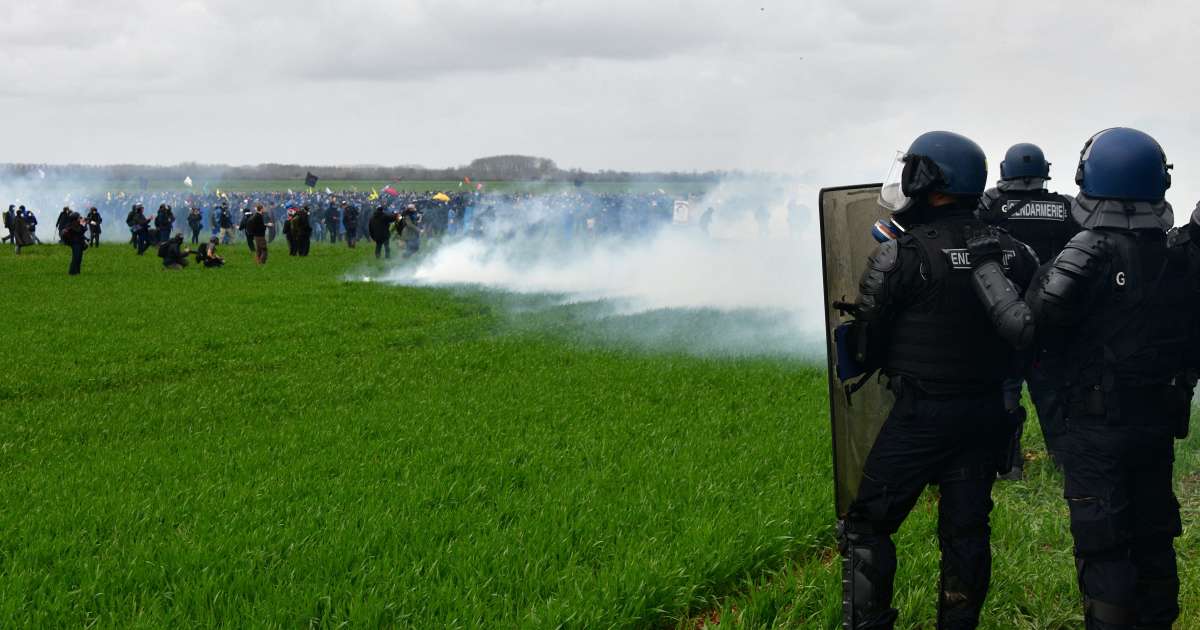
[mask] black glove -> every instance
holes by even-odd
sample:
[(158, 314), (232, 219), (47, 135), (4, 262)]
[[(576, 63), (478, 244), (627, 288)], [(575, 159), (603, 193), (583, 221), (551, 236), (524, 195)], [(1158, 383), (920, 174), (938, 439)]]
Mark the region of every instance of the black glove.
[(976, 267), (988, 261), (1001, 261), (1004, 253), (998, 234), (995, 230), (986, 227), (978, 229), (967, 227), (964, 234), (972, 266)]

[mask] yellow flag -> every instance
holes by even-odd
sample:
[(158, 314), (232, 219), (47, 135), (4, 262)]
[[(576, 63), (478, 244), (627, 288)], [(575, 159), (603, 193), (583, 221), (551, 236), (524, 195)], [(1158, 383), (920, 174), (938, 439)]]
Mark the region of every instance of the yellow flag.
[(378, 199), (379, 195), (378, 191), (373, 188), (372, 189), (371, 193), (368, 199), (373, 201)]

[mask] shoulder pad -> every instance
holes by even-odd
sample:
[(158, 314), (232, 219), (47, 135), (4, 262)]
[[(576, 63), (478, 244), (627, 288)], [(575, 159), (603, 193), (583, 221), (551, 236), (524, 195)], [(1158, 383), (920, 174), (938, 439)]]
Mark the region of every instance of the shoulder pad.
[(1062, 270), (1079, 276), (1090, 277), (1110, 256), (1114, 246), (1110, 235), (1094, 230), (1084, 230), (1075, 235), (1055, 259), (1054, 266)]
[(997, 218), (993, 210), (994, 203), (1001, 199), (1003, 194), (998, 188), (988, 188), (981, 196), (976, 211), (977, 218), (989, 222)]
[(1168, 247), (1174, 247), (1187, 245), (1191, 240), (1190, 230), (1180, 228), (1177, 226), (1170, 229), (1166, 235), (1166, 242)]
[(897, 266), (899, 255), (900, 246), (898, 240), (890, 240), (879, 244), (876, 249), (869, 258), (868, 263), (871, 268), (878, 271), (887, 272), (891, 271)]
[(1067, 244), (1067, 247), (1072, 247), (1084, 251), (1089, 251), (1099, 253), (1107, 253), (1113, 246), (1112, 239), (1112, 235), (1106, 232), (1098, 230), (1083, 230), (1075, 235)]

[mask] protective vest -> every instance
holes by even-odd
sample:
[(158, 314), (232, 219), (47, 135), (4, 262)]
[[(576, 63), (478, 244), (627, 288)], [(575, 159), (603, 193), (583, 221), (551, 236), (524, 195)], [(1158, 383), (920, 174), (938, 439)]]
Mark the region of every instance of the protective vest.
[(1030, 246), (1043, 264), (1052, 260), (1064, 247), (1069, 240), (1081, 229), (1072, 217), (1070, 198), (1043, 190), (1005, 190), (991, 189), (985, 193), (984, 200), (987, 205), (979, 213), (979, 218), (986, 223), (1004, 228), (1015, 238)]
[[(884, 370), (890, 375), (908, 376), (918, 380), (975, 390), (996, 386), (1014, 370), (1014, 352), (996, 333), (970, 283), (971, 265), (963, 234), (965, 227), (971, 224), (981, 227), (976, 219), (956, 219), (915, 226), (900, 241), (901, 247), (915, 246), (920, 254), (924, 282), (913, 295), (901, 298), (903, 305), (888, 334), (888, 346)], [(1021, 254), (1020, 246), (1005, 234), (1002, 238), (1006, 261)]]
[(1075, 332), (1068, 336), (1057, 366), (1063, 377), (1064, 385), (1076, 391), (1087, 390), (1107, 392), (1125, 388), (1165, 384), (1183, 369), (1185, 354), (1190, 338), (1190, 321), (1194, 314), (1193, 298), (1185, 253), (1173, 255), (1167, 247), (1163, 233), (1154, 231), (1105, 231), (1101, 232), (1108, 243), (1106, 260), (1098, 261), (1098, 270), (1091, 280), (1088, 303), (1083, 309), (1086, 315)]

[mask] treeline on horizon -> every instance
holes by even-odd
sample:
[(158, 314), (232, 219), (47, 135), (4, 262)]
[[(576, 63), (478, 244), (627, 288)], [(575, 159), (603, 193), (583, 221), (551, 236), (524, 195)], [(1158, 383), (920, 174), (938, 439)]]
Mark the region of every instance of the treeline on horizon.
[(256, 180), (304, 180), (309, 171), (323, 180), (354, 181), (449, 181), (467, 178), (484, 181), (554, 181), (599, 182), (659, 181), (668, 182), (714, 182), (731, 177), (761, 177), (770, 175), (740, 171), (642, 172), (603, 170), (593, 172), (576, 169), (561, 169), (551, 159), (517, 155), (504, 155), (475, 159), (469, 165), (438, 169), (412, 165), (400, 166), (360, 165), (332, 166), (269, 163), (265, 164), (237, 166), (191, 163), (163, 166), (123, 164), (113, 165), (67, 164), (63, 165), (10, 163), (0, 165), (0, 176), (67, 179), (87, 181), (128, 180), (182, 180), (186, 177), (196, 181), (216, 182), (223, 180), (251, 181)]

